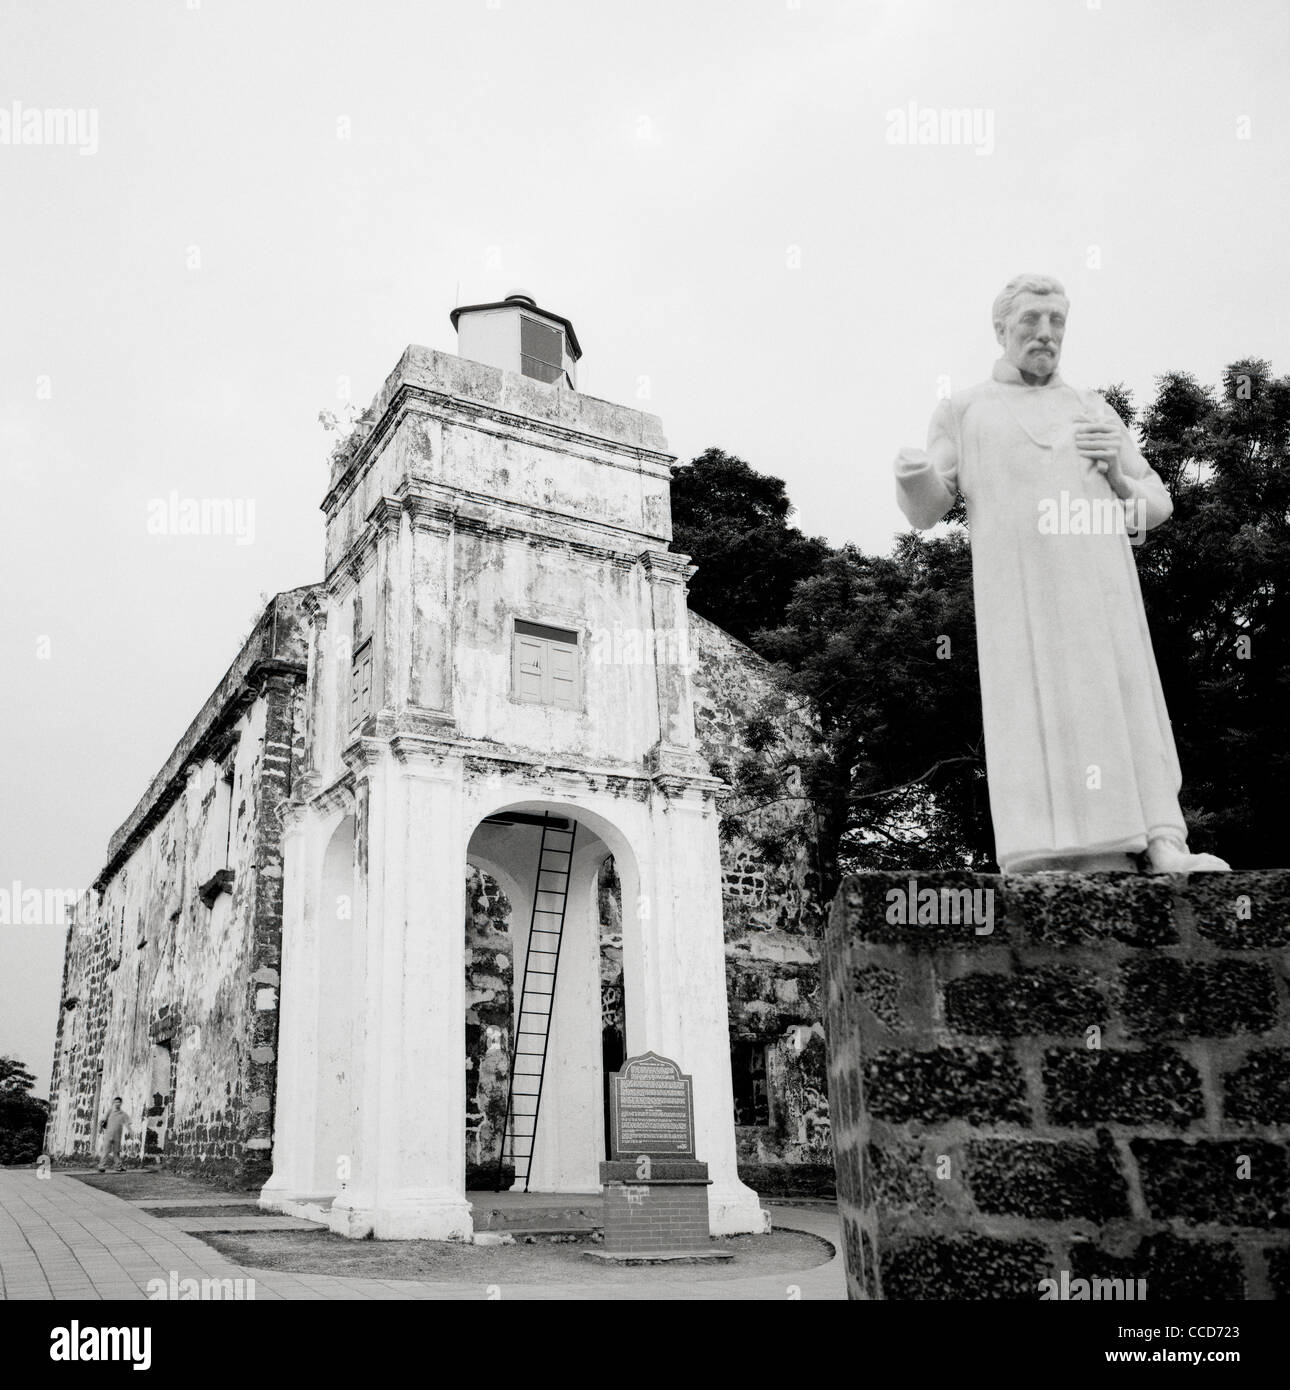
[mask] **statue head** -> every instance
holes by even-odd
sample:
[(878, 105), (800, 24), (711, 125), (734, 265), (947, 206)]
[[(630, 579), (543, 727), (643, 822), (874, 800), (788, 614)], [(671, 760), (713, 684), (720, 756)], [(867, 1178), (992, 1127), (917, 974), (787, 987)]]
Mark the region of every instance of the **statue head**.
[(1069, 304), (1063, 286), (1052, 276), (1027, 273), (1011, 279), (994, 301), (992, 317), (997, 340), (1004, 350), (1004, 355), (1030, 384), (1040, 384), (1052, 376), (1058, 366)]

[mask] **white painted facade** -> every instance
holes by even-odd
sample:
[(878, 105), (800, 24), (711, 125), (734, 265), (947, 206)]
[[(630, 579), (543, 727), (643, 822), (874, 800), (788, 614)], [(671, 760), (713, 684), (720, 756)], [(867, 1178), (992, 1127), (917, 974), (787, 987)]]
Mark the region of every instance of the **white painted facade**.
[[(578, 825), (530, 1191), (595, 1192), (604, 1152), (597, 873), (609, 853), (621, 880), (627, 1052), (671, 1056), (694, 1078), (697, 1155), (710, 1167), (710, 1230), (715, 1234), (765, 1231), (769, 1220), (736, 1175), (716, 790), (695, 738), (685, 595), (689, 559), (670, 552), (669, 457), (657, 418), (463, 358), (410, 347), (373, 405), (374, 428), (335, 461), (327, 500), (327, 577), (312, 610), (306, 770), (284, 817), (282, 978), (273, 1173), (260, 1198), (267, 1209), (324, 1212), (333, 1229), (355, 1237), (465, 1239), (472, 1231), (465, 1181), (466, 1124), (464, 871), (468, 862), (495, 878), (510, 899), (517, 1006), (541, 832), (532, 825), (481, 824), (501, 811), (562, 815)], [(577, 632), (582, 675), (576, 708), (519, 702), (512, 688), (512, 641), (517, 620)], [(355, 650), (370, 659), (370, 711), (353, 705)], [(648, 645), (601, 640), (631, 630), (655, 635)]]

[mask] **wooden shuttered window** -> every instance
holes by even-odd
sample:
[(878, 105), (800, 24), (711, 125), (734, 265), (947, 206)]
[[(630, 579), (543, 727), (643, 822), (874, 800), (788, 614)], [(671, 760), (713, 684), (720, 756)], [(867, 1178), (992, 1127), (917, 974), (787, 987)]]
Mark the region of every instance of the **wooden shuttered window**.
[(577, 632), (516, 620), (512, 664), (514, 697), (520, 701), (552, 705), (559, 708), (576, 709), (581, 708), (581, 683)]
[(372, 710), (372, 645), (370, 639), (354, 653), (351, 672), (351, 690), (350, 725), (351, 729), (356, 728)]

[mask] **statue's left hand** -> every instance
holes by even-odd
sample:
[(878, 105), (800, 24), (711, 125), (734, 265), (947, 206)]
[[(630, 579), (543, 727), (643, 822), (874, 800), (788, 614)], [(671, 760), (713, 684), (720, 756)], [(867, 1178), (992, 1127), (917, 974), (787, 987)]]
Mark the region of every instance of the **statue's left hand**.
[(1121, 441), (1119, 429), (1113, 423), (1097, 421), (1082, 416), (1077, 418), (1075, 428), (1075, 444), (1079, 453), (1090, 460), (1100, 473), (1104, 475), (1117, 495), (1123, 497), (1133, 490), (1123, 471), (1121, 456)]

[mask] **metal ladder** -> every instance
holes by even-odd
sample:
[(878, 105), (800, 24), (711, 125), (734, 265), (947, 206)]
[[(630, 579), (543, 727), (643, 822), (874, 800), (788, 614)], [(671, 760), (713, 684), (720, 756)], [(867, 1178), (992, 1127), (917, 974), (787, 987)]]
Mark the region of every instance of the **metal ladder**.
[(549, 814), (544, 820), (523, 980), (512, 1055), (503, 1140), (498, 1161), (496, 1190), (500, 1191), (503, 1167), (508, 1155), (514, 1164), (515, 1180), (527, 1193), (538, 1119), (554, 996), (567, 901), (576, 821), (567, 830), (552, 827)]

